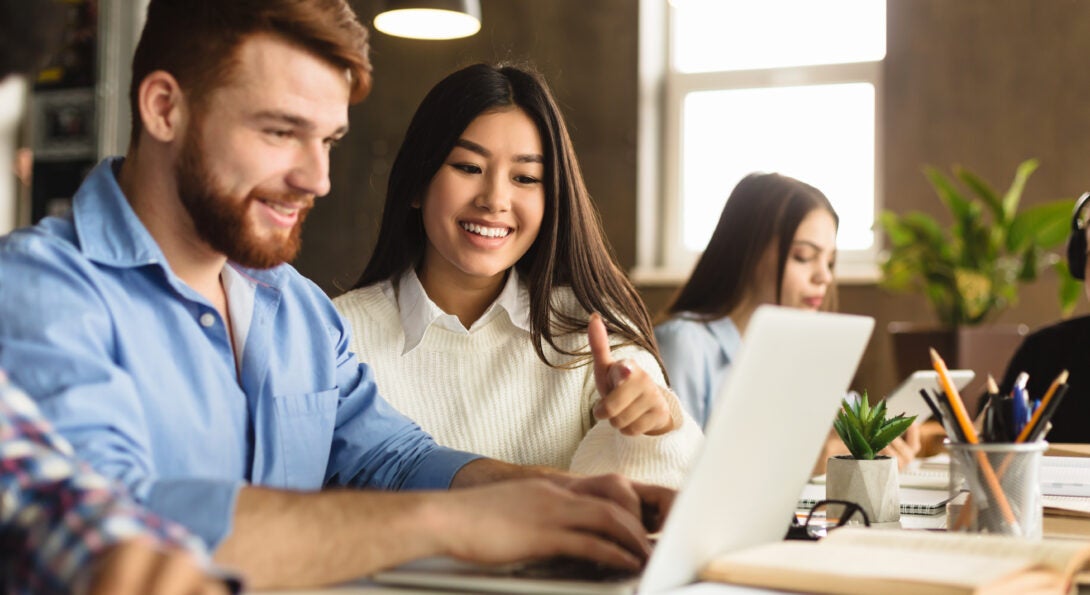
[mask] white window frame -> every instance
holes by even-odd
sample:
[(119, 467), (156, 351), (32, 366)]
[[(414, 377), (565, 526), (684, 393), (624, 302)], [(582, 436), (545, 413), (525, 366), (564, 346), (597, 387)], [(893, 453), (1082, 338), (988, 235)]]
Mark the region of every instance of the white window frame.
[[(670, 9), (668, 0), (640, 0), (637, 190), (637, 263), (631, 274), (636, 283), (647, 286), (680, 284), (686, 280), (700, 253), (685, 250), (681, 237), (682, 181), (680, 176), (682, 159), (681, 122), (684, 98), (691, 92), (849, 83), (871, 83), (875, 91), (874, 121), (874, 214), (878, 214), (882, 205), (883, 121), (883, 61), (784, 67), (736, 71), (685, 73), (674, 70), (670, 42)], [(879, 277), (878, 259), (880, 237), (876, 235), (874, 244), (867, 250), (840, 250), (837, 261), (837, 283), (874, 283)]]

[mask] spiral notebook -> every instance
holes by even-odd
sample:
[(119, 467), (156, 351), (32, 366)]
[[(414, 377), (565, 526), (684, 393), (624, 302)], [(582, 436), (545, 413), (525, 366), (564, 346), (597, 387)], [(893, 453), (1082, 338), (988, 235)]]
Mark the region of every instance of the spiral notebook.
[[(901, 489), (912, 488), (931, 490), (948, 490), (950, 481), (949, 462), (942, 466), (919, 466), (913, 465), (908, 468), (898, 472), (898, 484)], [(822, 474), (811, 479), (812, 484), (826, 484), (826, 475)]]
[[(937, 515), (945, 512), (945, 505), (949, 499), (948, 490), (941, 490), (901, 487), (899, 491), (900, 499), (901, 513), (909, 515)], [(804, 488), (798, 502), (798, 508), (803, 509), (809, 509), (826, 497), (825, 485), (809, 483)]]

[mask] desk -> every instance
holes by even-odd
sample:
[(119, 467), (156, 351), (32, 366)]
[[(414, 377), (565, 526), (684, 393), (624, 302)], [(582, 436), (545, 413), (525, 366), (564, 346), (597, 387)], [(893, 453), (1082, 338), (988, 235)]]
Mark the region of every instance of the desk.
[[(377, 585), (367, 580), (362, 580), (353, 583), (325, 589), (315, 589), (291, 591), (276, 591), (276, 595), (435, 595), (441, 591), (395, 588)], [(688, 595), (765, 595), (784, 592), (715, 583), (698, 583), (670, 591), (671, 594)], [(901, 516), (899, 523), (889, 523), (875, 527), (879, 529), (945, 529), (946, 521), (945, 514), (931, 515), (906, 515)], [(1090, 445), (1054, 445), (1048, 454), (1055, 456), (1090, 456)], [(1079, 594), (1090, 595), (1090, 585), (1080, 585)], [(1046, 519), (1046, 536), (1049, 536), (1048, 523)]]
[(1050, 444), (1049, 448), (1045, 455), (1050, 456), (1085, 457), (1090, 457), (1090, 444), (1055, 443), (1057, 444)]
[[(360, 581), (356, 583), (323, 589), (319, 589), (292, 591), (275, 591), (255, 592), (255, 595), (324, 595), (436, 595), (444, 591), (393, 588), (376, 585), (367, 581)], [(719, 583), (697, 583), (669, 591), (666, 595), (762, 595), (777, 594), (786, 592), (723, 584)]]

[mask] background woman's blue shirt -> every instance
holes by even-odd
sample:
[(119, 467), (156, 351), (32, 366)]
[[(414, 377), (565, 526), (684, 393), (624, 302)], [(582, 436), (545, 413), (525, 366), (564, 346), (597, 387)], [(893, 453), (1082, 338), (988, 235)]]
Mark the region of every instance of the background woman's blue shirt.
[(702, 427), (706, 426), (718, 389), (725, 381), (731, 364), (741, 345), (741, 336), (729, 316), (707, 321), (698, 320), (692, 313), (683, 313), (655, 327), (655, 334), (672, 388), (678, 396), (682, 405)]

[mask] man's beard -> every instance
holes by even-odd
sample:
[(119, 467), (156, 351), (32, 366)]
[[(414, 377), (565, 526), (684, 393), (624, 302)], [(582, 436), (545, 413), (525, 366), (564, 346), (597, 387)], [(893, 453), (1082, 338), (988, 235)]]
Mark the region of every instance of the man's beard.
[[(312, 205), (313, 198), (303, 193), (284, 193), (252, 192), (241, 201), (226, 195), (216, 188), (204, 161), (200, 138), (194, 125), (183, 143), (179, 158), (175, 166), (175, 175), (179, 196), (201, 239), (230, 260), (248, 268), (267, 269), (293, 260), (301, 248), (302, 225)], [(258, 195), (272, 202), (298, 203), (302, 200), (312, 204), (299, 210), (296, 223), (287, 234), (274, 234), (268, 239), (259, 238), (248, 214), (253, 203), (258, 200)]]

